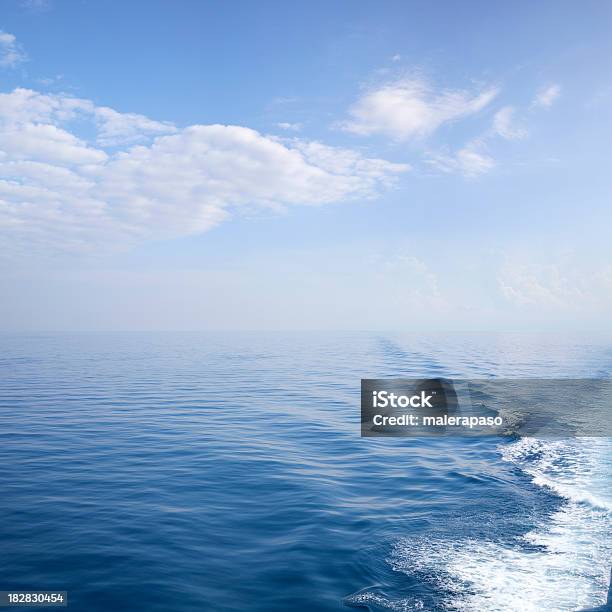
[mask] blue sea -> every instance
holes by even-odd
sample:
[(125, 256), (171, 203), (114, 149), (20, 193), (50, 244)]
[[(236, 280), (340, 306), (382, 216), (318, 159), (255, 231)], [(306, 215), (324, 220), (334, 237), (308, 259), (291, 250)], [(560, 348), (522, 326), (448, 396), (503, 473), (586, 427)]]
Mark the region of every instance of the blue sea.
[(606, 602), (612, 547), (612, 442), (608, 437), (562, 440), (482, 438), (360, 438), (359, 379), (395, 377), (609, 377), (612, 369), (612, 341), (547, 335), (423, 335), (362, 333), (121, 333), (1, 335), (0, 340), (0, 589), (68, 590), (69, 609), (76, 611), (300, 611), (367, 609), (375, 611), (569, 611)]

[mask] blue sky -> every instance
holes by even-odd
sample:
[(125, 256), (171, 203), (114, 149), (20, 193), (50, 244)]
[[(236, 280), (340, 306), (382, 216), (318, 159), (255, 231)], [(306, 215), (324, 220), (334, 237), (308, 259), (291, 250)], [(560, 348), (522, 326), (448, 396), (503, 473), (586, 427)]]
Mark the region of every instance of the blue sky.
[(333, 2), (79, 2), (6, 0), (0, 13), (0, 327), (9, 330), (98, 329), (609, 329), (612, 295), (610, 143), (612, 134), (612, 7), (606, 2), (516, 2)]

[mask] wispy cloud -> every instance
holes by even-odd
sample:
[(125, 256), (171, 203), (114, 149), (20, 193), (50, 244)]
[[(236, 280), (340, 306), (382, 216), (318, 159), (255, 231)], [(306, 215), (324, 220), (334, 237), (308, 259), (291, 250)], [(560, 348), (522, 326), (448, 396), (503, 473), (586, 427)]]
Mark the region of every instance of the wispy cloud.
[(484, 141), (480, 139), (475, 139), (454, 153), (437, 153), (431, 154), (425, 159), (425, 163), (439, 171), (446, 173), (457, 173), (461, 174), (467, 178), (474, 178), (491, 170), (495, 165), (495, 161), (491, 156), (486, 153), (486, 147)]
[(551, 84), (538, 91), (531, 105), (536, 108), (543, 108), (545, 109), (550, 108), (559, 97), (561, 93), (561, 87), (557, 84)]
[(175, 133), (178, 129), (171, 123), (154, 121), (143, 115), (132, 113), (120, 113), (108, 107), (91, 107), (98, 126), (97, 143), (102, 146), (115, 146), (144, 141), (149, 137), (157, 135)]
[(299, 131), (303, 128), (301, 123), (280, 122), (276, 124), (278, 128), (289, 131)]
[(515, 113), (515, 109), (509, 105), (497, 111), (494, 116), (493, 125), (493, 129), (496, 134), (507, 140), (519, 140), (525, 138), (528, 134), (526, 129), (516, 124), (514, 117)]
[(44, 86), (48, 86), (56, 84), (63, 80), (64, 76), (60, 74), (53, 77), (43, 77), (36, 79), (36, 82)]
[[(409, 168), (405, 165), (364, 157), (357, 152), (298, 139), (283, 141), (267, 137), (245, 126), (195, 125), (184, 128), (94, 105), (91, 101), (62, 95), (49, 95), (19, 88), (0, 97), (0, 234), (5, 247), (22, 245), (96, 249), (105, 244), (126, 244), (146, 240), (205, 232), (245, 206), (276, 208), (294, 205), (319, 205), (357, 198), (374, 197), (393, 182), (393, 177)], [(96, 135), (86, 139), (77, 129), (84, 125)]]
[(0, 67), (9, 68), (13, 68), (27, 59), (27, 57), (21, 46), (17, 41), (14, 35), (0, 30)]
[(445, 123), (457, 120), (479, 112), (487, 106), (496, 96), (499, 91), (495, 88), (489, 88), (477, 93), (460, 90), (447, 90), (435, 91), (423, 78), (408, 78), (390, 82), (366, 92), (349, 108), (350, 119), (340, 124), (341, 129), (358, 135), (384, 135), (396, 140), (405, 140), (425, 137), (432, 133)]
[(496, 166), (496, 161), (488, 152), (492, 142), (498, 138), (513, 141), (520, 140), (528, 136), (528, 131), (515, 121), (515, 109), (511, 106), (506, 106), (495, 112), (491, 127), (476, 138), (471, 139), (466, 145), (455, 152), (429, 153), (425, 161), (429, 166), (446, 173), (457, 173), (469, 178), (474, 178), (491, 170)]
[(516, 305), (522, 307), (554, 308), (568, 310), (612, 305), (612, 267), (608, 264), (597, 265), (587, 270), (576, 262), (567, 260), (543, 263), (507, 261), (498, 272), (497, 280), (499, 289), (505, 298)]

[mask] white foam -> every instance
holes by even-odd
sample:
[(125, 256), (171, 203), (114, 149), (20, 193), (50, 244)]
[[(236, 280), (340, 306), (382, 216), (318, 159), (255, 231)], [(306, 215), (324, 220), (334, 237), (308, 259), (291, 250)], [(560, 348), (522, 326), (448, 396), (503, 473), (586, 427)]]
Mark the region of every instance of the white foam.
[(554, 612), (569, 611), (603, 604), (606, 600), (612, 550), (612, 493), (610, 485), (612, 474), (612, 441), (608, 439), (580, 439), (557, 441), (532, 439), (524, 439), (501, 448), (503, 459), (513, 463), (530, 476), (535, 485), (544, 487), (565, 500), (554, 514), (542, 518), (524, 538), (524, 544), (507, 545), (489, 541), (418, 538), (407, 538), (397, 543), (389, 559), (394, 570), (419, 576), (447, 595), (442, 604), (447, 609), (474, 612)]
[(371, 609), (372, 607), (387, 610), (394, 612), (407, 612), (424, 611), (424, 602), (417, 598), (411, 598), (391, 599), (383, 594), (368, 590), (364, 590), (348, 597), (345, 601), (349, 605), (362, 607), (366, 606)]
[(514, 463), (530, 476), (534, 484), (547, 488), (559, 496), (573, 502), (589, 505), (596, 509), (612, 512), (612, 441), (608, 438), (579, 438), (564, 440), (542, 440), (534, 438), (524, 438), (512, 444), (501, 447), (503, 460)]
[(545, 612), (558, 612), (572, 610), (605, 601), (605, 592), (594, 592), (594, 578), (591, 574), (589, 566), (567, 555), (533, 551), (527, 552), (493, 543), (475, 540), (451, 541), (435, 541), (429, 540), (405, 540), (397, 544), (389, 560), (392, 568), (412, 575), (417, 572), (447, 594), (443, 606), (448, 609), (475, 612)]

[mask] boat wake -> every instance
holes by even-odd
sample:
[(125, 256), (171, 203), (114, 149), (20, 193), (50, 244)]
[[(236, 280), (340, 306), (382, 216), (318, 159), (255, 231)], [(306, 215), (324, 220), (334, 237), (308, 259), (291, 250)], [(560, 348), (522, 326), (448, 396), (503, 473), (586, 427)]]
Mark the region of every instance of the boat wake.
[(612, 441), (608, 438), (580, 438), (568, 440), (545, 440), (526, 438), (500, 447), (503, 460), (511, 463), (537, 486), (562, 499), (553, 512), (535, 519), (533, 526), (527, 533), (508, 542), (501, 533), (499, 539), (455, 538), (446, 535), (403, 538), (396, 542), (387, 560), (392, 569), (428, 585), (437, 595), (434, 604), (422, 598), (394, 598), (371, 591), (363, 591), (349, 598), (348, 604), (383, 610), (407, 610), (432, 609), (473, 612), (562, 612), (606, 605), (612, 550), (612, 502), (609, 484), (612, 480)]

